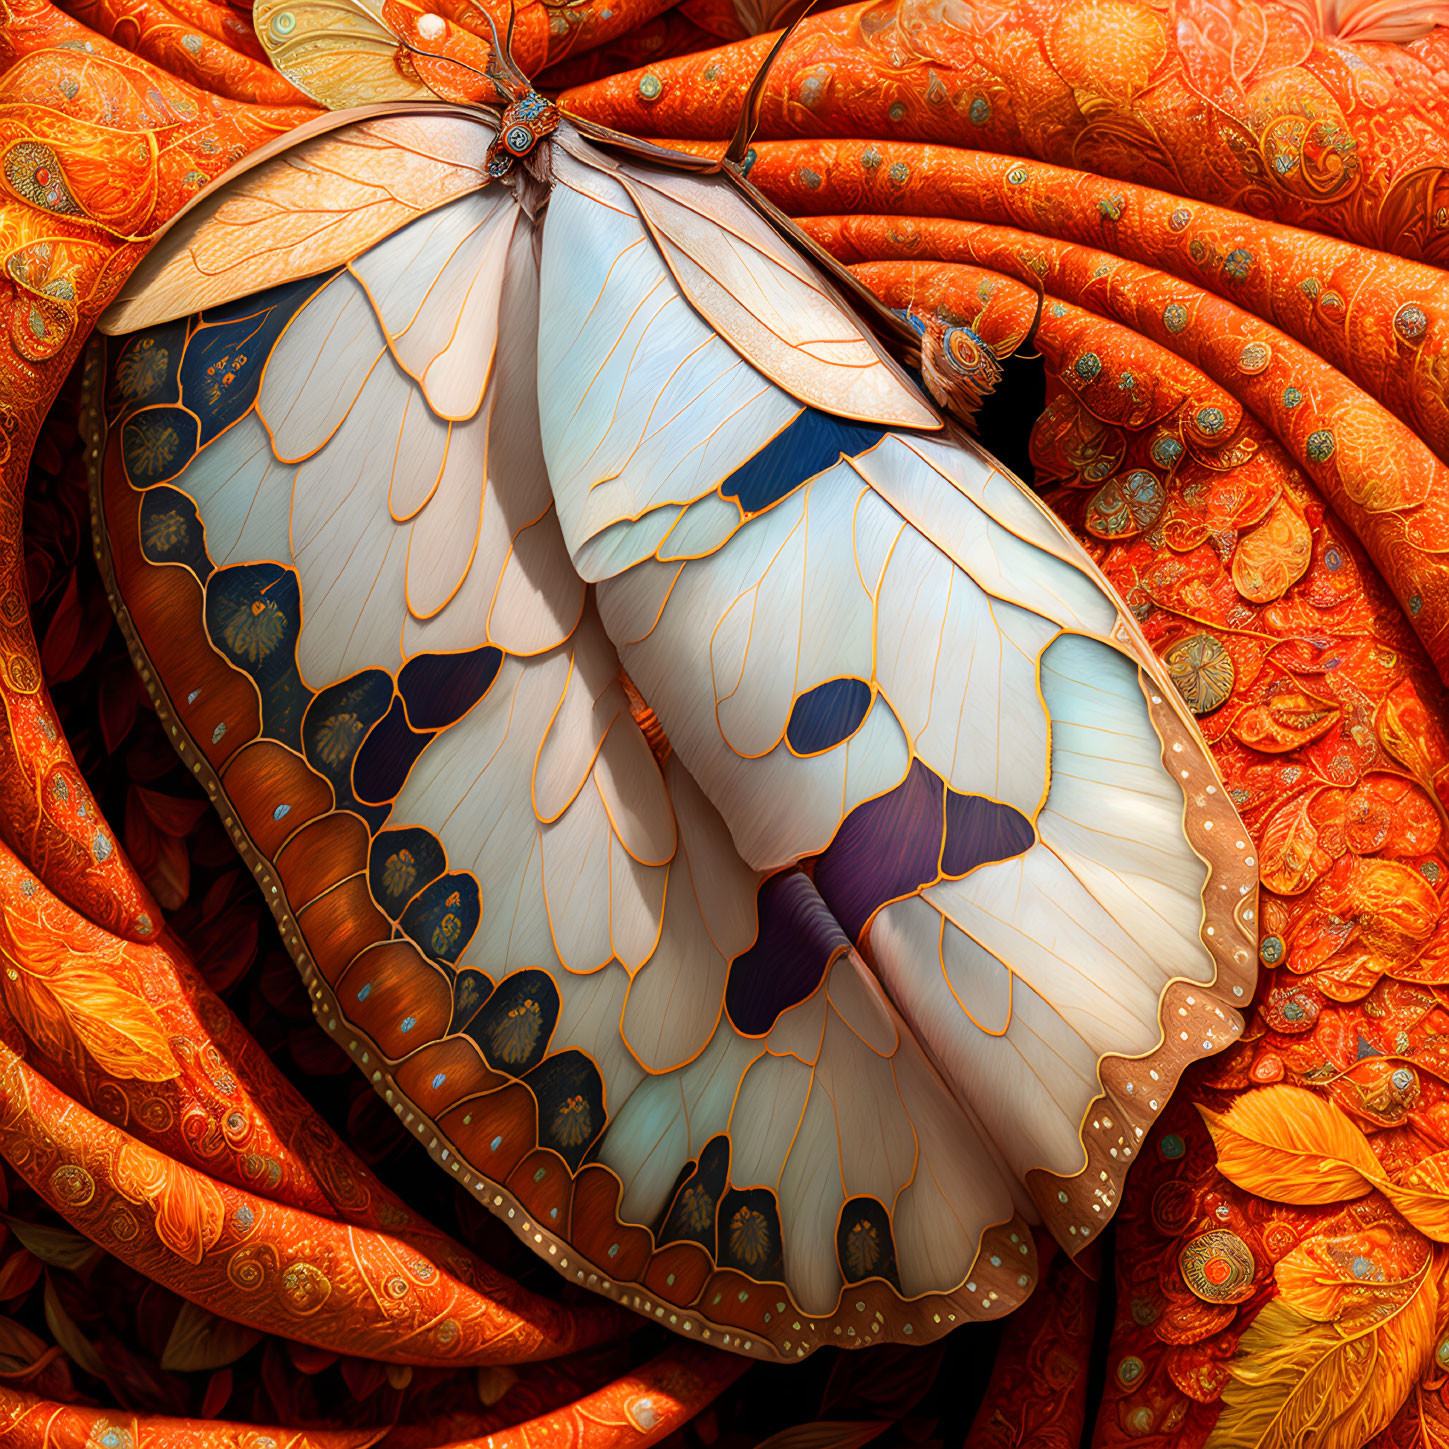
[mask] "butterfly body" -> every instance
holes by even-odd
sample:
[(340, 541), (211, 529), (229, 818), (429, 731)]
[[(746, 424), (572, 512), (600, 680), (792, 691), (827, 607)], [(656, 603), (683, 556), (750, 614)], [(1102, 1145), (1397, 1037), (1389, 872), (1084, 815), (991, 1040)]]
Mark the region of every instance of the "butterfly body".
[[(563, 1272), (675, 1328), (741, 1352), (796, 1359), (823, 1343), (923, 1342), (962, 1321), (1005, 1313), (1035, 1282), (1031, 1217), (1074, 1250), (1095, 1237), (1172, 1082), (1188, 1062), (1233, 1040), (1251, 984), (1252, 857), (1189, 717), (1091, 563), (1028, 493), (934, 410), (884, 344), (900, 321), (846, 292), (736, 172), (579, 127), (517, 84), (501, 114), (413, 103), (342, 115), (203, 198), (145, 262), (105, 323), (114, 335), (97, 488), (99, 549), (144, 677), (259, 877), (324, 1023), (447, 1170)], [(168, 359), (143, 373), (125, 360), (139, 346)]]

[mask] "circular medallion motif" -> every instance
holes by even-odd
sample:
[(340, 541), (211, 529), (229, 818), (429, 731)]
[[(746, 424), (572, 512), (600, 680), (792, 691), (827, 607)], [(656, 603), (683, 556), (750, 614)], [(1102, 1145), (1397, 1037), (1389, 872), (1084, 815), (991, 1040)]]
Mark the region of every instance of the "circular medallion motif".
[(1335, 452), (1335, 441), (1331, 432), (1323, 429), (1311, 433), (1306, 442), (1306, 453), (1311, 462), (1320, 463), (1325, 462)]
[(35, 692), (40, 686), (40, 677), (38, 671), (30, 659), (18, 653), (9, 660), (8, 673), (10, 681), (16, 690), (27, 693)]
[(1232, 658), (1219, 640), (1211, 634), (1198, 633), (1185, 638), (1166, 653), (1164, 661), (1173, 682), (1191, 711), (1198, 716), (1206, 715), (1216, 709), (1227, 700), (1233, 688), (1234, 670)]
[(657, 100), (663, 91), (663, 84), (659, 77), (651, 72), (647, 72), (638, 80), (638, 91), (640, 96), (647, 101)]
[(297, 1261), (288, 1266), (281, 1276), (281, 1287), (282, 1295), (294, 1311), (302, 1316), (307, 1316), (319, 1310), (330, 1295), (333, 1287), (326, 1275), (316, 1266), (305, 1261)]
[(1244, 1301), (1253, 1294), (1255, 1265), (1251, 1251), (1238, 1235), (1228, 1230), (1218, 1229), (1199, 1234), (1186, 1243), (1179, 1254), (1179, 1268), (1183, 1281), (1192, 1293), (1204, 1302), (1215, 1304), (1231, 1304)]
[(1165, 490), (1156, 476), (1147, 470), (1138, 469), (1120, 478), (1110, 480), (1093, 496), (1086, 511), (1085, 526), (1094, 536), (1107, 540), (1123, 539), (1145, 531), (1158, 519), (1165, 505)]
[(267, 1276), (267, 1266), (263, 1259), (264, 1255), (269, 1259), (274, 1258), (276, 1254), (268, 1249), (245, 1247), (235, 1252), (228, 1261), (227, 1274), (229, 1281), (238, 1288), (246, 1292), (252, 1292), (261, 1287)]
[(1152, 1221), (1157, 1229), (1165, 1235), (1174, 1237), (1181, 1233), (1191, 1222), (1194, 1210), (1192, 1190), (1182, 1181), (1170, 1180), (1161, 1185), (1153, 1195), (1151, 1210)]
[(94, 1180), (86, 1170), (75, 1164), (64, 1164), (54, 1170), (51, 1176), (52, 1187), (63, 1202), (72, 1207), (81, 1207), (92, 1200), (95, 1190)]
[(1154, 461), (1165, 467), (1171, 467), (1178, 462), (1184, 451), (1182, 443), (1176, 438), (1171, 436), (1164, 436), (1159, 438), (1152, 444), (1151, 455)]
[(1240, 371), (1247, 375), (1256, 375), (1265, 370), (1271, 360), (1271, 349), (1264, 343), (1255, 341), (1247, 344), (1241, 351), (1238, 363)]
[(1413, 304), (1404, 304), (1395, 314), (1393, 321), (1394, 330), (1401, 340), (1410, 343), (1416, 343), (1424, 337), (1428, 326), (1428, 318), (1422, 308)]
[(1232, 281), (1240, 281), (1246, 278), (1254, 264), (1254, 257), (1247, 249), (1238, 248), (1229, 253), (1223, 264), (1223, 276)]
[(1186, 307), (1178, 303), (1169, 303), (1163, 308), (1163, 323), (1167, 330), (1174, 335), (1181, 333), (1186, 327), (1190, 319)]
[(1079, 380), (1090, 381), (1096, 378), (1101, 372), (1101, 361), (1097, 354), (1089, 352), (1079, 357), (1074, 365), (1074, 371)]
[(959, 326), (946, 329), (942, 339), (943, 350), (949, 362), (965, 375), (972, 375), (984, 369), (999, 372), (999, 367), (986, 367), (988, 355), (991, 364), (995, 364), (996, 360), (994, 353), (989, 354), (981, 338), (970, 327)]

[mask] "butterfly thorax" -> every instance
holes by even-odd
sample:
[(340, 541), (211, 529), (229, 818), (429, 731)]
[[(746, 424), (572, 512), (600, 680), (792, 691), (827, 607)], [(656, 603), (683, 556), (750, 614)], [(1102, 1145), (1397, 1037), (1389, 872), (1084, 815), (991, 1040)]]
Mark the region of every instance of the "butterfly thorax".
[(498, 136), (489, 148), (486, 165), (490, 176), (499, 181), (512, 180), (517, 188), (520, 202), (532, 217), (541, 209), (551, 182), (547, 145), (542, 144), (559, 126), (561, 115), (556, 105), (531, 88), (509, 103), (500, 117)]

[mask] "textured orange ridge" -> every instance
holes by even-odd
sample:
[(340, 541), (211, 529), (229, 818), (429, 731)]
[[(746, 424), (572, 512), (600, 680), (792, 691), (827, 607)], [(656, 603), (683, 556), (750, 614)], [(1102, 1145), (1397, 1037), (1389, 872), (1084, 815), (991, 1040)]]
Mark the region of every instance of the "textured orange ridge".
[[(70, 903), (103, 927), (133, 939), (150, 939), (160, 927), (160, 913), (106, 827), (57, 722), (43, 679), (27, 608), (21, 542), (21, 507), (29, 455), (50, 402), (79, 354), (90, 327), (155, 232), (185, 200), (241, 156), (306, 119), (311, 109), (255, 107), (196, 89), (145, 65), (47, 4), (19, 3), (0, 10), (0, 145), (24, 140), (63, 151), (76, 209), (61, 215), (45, 212), (10, 193), (4, 204), (10, 262), (5, 286), (8, 345), (0, 359), (0, 700), (0, 836)], [(45, 289), (56, 276), (69, 282), (69, 297)]]
[(259, 1449), (265, 1436), (273, 1449), (405, 1449), (604, 1449), (647, 1449), (684, 1425), (744, 1370), (745, 1362), (682, 1343), (568, 1407), (482, 1437), (441, 1440), (407, 1431), (264, 1429), (254, 1425), (136, 1415), (49, 1402), (27, 1393), (0, 1386), (0, 1444), (9, 1449), (91, 1449), (113, 1442), (138, 1449)]
[[(109, 1112), (125, 1102), (132, 1133), (99, 1118), (12, 1052), (0, 1046), (0, 1152), (54, 1209), (116, 1257), (221, 1316), (338, 1352), (415, 1364), (503, 1363), (547, 1358), (591, 1346), (628, 1329), (623, 1314), (605, 1305), (571, 1312), (526, 1291), (430, 1229), (417, 1230), (412, 1217), (325, 1128), (301, 1134), (311, 1114), (255, 1047), (234, 1056), (227, 1049), (241, 1032), (223, 1005), (202, 988), (188, 991), (161, 947), (125, 947), (54, 899), (8, 851), (0, 858), (0, 942), (12, 1044), (23, 1049), (16, 1025), (87, 1099), (96, 1098), (96, 1066), (106, 1068)], [(220, 1117), (221, 1143), (183, 1128)], [(296, 1151), (278, 1137), (273, 1121), (286, 1122)], [(94, 962), (105, 975), (82, 974)]]

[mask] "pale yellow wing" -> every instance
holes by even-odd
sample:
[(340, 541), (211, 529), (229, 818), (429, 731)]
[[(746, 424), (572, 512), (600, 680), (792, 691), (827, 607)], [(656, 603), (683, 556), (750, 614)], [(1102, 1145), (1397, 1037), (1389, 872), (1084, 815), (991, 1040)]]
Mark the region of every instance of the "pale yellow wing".
[(434, 99), (433, 92), (399, 66), (400, 39), (382, 18), (381, 7), (362, 0), (257, 0), (252, 17), (259, 40), (277, 69), (294, 85), (330, 109), (339, 110), (377, 102)]

